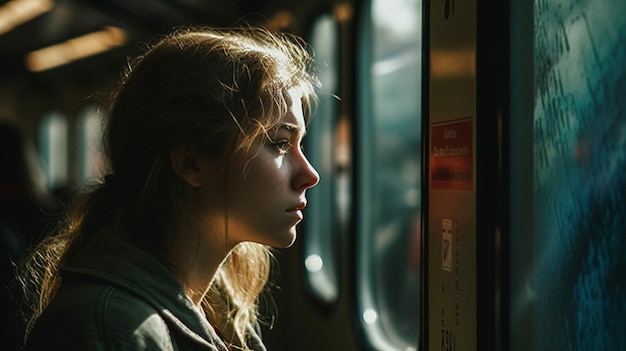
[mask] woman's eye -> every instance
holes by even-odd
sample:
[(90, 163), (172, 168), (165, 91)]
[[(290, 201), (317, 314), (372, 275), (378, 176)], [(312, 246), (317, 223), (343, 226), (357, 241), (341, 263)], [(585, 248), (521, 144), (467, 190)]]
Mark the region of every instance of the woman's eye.
[(286, 139), (282, 139), (272, 143), (276, 150), (281, 154), (283, 154), (289, 151), (292, 147), (293, 146), (291, 141)]

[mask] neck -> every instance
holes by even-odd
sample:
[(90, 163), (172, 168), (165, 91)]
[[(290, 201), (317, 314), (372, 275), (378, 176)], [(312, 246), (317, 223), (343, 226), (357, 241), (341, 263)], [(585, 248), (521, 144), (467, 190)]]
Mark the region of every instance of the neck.
[(214, 234), (203, 234), (198, 231), (186, 230), (178, 230), (175, 234), (171, 236), (169, 241), (165, 247), (164, 257), (172, 267), (185, 291), (195, 305), (200, 307), (201, 302), (204, 298), (209, 289), (218, 270), (230, 251), (216, 242), (207, 240), (207, 237), (215, 238)]

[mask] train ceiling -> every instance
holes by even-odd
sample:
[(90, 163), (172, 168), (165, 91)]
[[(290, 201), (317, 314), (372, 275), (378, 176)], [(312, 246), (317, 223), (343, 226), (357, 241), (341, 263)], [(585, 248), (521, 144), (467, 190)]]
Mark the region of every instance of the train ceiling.
[[(269, 21), (280, 7), (280, 0), (0, 0), (0, 83), (21, 84), (25, 83), (46, 89), (63, 84), (85, 86), (92, 82), (99, 84), (117, 73), (138, 43), (148, 41), (157, 34), (164, 33), (177, 26), (195, 24), (226, 26), (234, 24), (244, 16), (250, 22)], [(42, 67), (41, 62), (54, 62), (55, 58), (60, 60), (61, 65), (53, 68)], [(87, 41), (98, 36), (105, 47), (95, 47)], [(30, 10), (40, 14), (20, 24), (18, 19), (27, 17)], [(64, 44), (60, 51), (42, 50), (58, 44)], [(89, 55), (90, 48), (99, 54)], [(78, 59), (63, 64), (67, 60)], [(45, 60), (41, 58), (46, 53)]]

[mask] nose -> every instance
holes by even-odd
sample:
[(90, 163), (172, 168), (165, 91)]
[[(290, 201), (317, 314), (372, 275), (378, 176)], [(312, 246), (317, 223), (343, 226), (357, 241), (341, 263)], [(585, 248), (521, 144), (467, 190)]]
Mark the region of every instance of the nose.
[(300, 150), (297, 153), (296, 159), (294, 162), (296, 165), (296, 173), (293, 179), (292, 185), (293, 189), (299, 191), (303, 191), (314, 186), (319, 182), (320, 178), (319, 174), (315, 168), (311, 164), (306, 157)]

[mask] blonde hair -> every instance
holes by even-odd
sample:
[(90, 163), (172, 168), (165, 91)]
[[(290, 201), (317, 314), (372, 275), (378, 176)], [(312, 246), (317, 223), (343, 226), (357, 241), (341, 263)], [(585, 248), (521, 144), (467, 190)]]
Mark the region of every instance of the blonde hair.
[[(133, 234), (137, 244), (149, 250), (158, 249), (165, 235), (172, 233), (177, 223), (189, 213), (182, 200), (182, 184), (169, 163), (169, 153), (177, 145), (190, 144), (212, 157), (233, 156), (251, 148), (255, 139), (268, 132), (287, 111), (289, 95), (286, 91), (296, 88), (303, 92), (302, 102), (307, 122), (315, 99), (317, 81), (311, 71), (311, 57), (305, 43), (296, 36), (248, 26), (237, 28), (220, 30), (204, 27), (182, 28), (160, 38), (141, 55), (130, 61), (122, 76), (119, 88), (112, 95), (104, 141), (110, 169), (123, 191), (112, 192), (105, 186), (97, 185), (79, 197), (57, 234), (46, 239), (35, 249), (25, 265), (25, 290), (30, 292), (29, 282), (35, 288), (31, 326), (52, 299), (61, 283), (59, 272), (64, 263), (89, 242), (98, 229), (115, 221)], [(271, 254), (269, 247), (254, 243), (241, 243), (233, 249), (217, 273), (213, 283), (202, 304), (209, 319), (228, 343), (245, 348), (246, 329), (249, 324), (257, 322), (259, 301), (270, 276)]]

